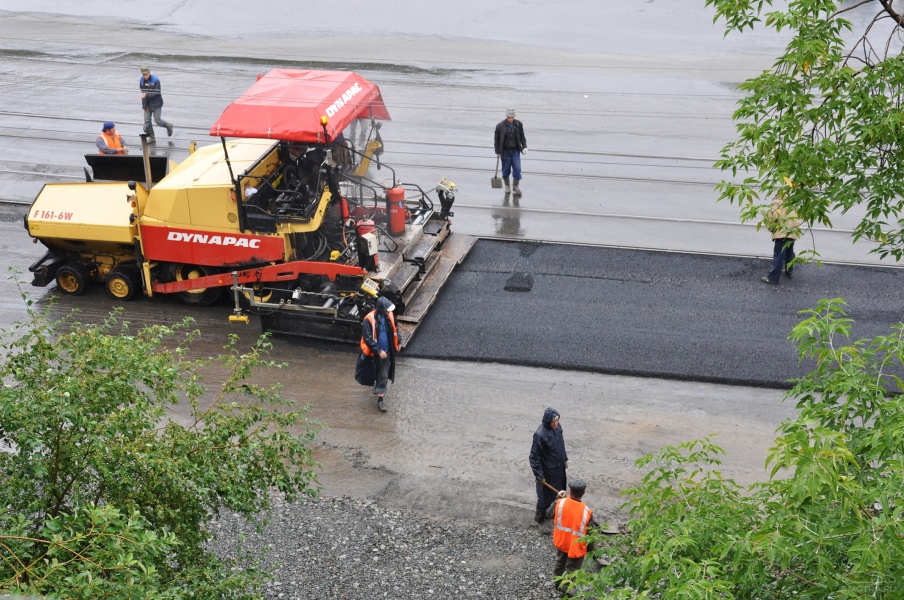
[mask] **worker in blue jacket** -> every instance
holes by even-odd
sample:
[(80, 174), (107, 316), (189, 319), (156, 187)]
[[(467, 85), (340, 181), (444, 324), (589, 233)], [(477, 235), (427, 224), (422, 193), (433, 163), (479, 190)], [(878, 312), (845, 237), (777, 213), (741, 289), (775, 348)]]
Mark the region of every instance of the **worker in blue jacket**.
[(155, 143), (155, 135), (152, 123), (152, 117), (158, 126), (166, 128), (168, 136), (172, 136), (173, 130), (173, 125), (163, 120), (161, 115), (163, 102), (160, 79), (151, 73), (149, 66), (141, 67), (141, 77), (139, 81), (140, 95), (144, 112), (144, 130), (147, 135), (147, 143)]
[(395, 305), (387, 298), (382, 296), (377, 299), (376, 308), (365, 315), (362, 324), (362, 337), (360, 343), (360, 348), (363, 355), (376, 360), (376, 378), (373, 391), (377, 396), (377, 407), (382, 412), (386, 412), (385, 395), (390, 381), (394, 381), (395, 371), (395, 356), (401, 349), (401, 339), (394, 315)]

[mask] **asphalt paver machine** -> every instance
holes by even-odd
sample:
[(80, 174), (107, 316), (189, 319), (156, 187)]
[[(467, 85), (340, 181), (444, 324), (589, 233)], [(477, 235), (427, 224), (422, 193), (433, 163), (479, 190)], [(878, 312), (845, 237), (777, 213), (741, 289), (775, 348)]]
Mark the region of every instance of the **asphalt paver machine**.
[(95, 173), (82, 184), (46, 184), (24, 218), (28, 233), (48, 249), (30, 268), (37, 286), (55, 281), (62, 294), (81, 295), (93, 281), (103, 283), (110, 297), (125, 301), (136, 295), (175, 294), (183, 303), (209, 306), (226, 294), (233, 304), (230, 320), (248, 322), (248, 313), (259, 314), (263, 330), (278, 334), (356, 342), (362, 319), (382, 294), (394, 302), (404, 337), (410, 339), (455, 266), (465, 258), (475, 238), (451, 233), (450, 221), (457, 188), (445, 178), (429, 188), (404, 182), (382, 158), (381, 124), (390, 118), (378, 87), (353, 72), (276, 69), (261, 77), (222, 113), (209, 131), (220, 143), (198, 148), (170, 171), (160, 157), (142, 156), (88, 156)]

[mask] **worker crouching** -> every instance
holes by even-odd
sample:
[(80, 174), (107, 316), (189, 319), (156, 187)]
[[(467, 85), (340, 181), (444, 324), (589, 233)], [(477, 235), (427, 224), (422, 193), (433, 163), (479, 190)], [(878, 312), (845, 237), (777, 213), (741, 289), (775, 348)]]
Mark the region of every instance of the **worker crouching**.
[(96, 145), (99, 154), (119, 155), (128, 154), (129, 150), (122, 140), (121, 136), (116, 131), (115, 124), (109, 121), (104, 123), (101, 134), (96, 137)]

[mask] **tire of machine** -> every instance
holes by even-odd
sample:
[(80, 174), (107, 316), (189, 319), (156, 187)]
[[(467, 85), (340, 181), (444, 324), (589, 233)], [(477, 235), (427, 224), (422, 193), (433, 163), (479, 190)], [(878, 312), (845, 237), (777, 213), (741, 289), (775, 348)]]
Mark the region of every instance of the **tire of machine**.
[[(201, 306), (208, 306), (216, 302), (220, 297), (224, 288), (220, 287), (215, 287), (189, 291), (179, 292), (175, 295), (181, 303), (188, 305)], [(213, 269), (203, 266), (184, 264), (177, 264), (172, 266), (172, 280), (178, 282), (197, 278), (212, 275), (216, 273)]]
[(141, 287), (141, 278), (139, 273), (137, 267), (128, 265), (118, 267), (109, 273), (105, 280), (105, 285), (108, 295), (115, 300), (126, 301), (130, 300)]
[(269, 283), (265, 286), (261, 285), (253, 285), (249, 286), (255, 291), (251, 294), (245, 292), (240, 295), (240, 306), (243, 308), (250, 308), (250, 303), (252, 299), (259, 302), (267, 302), (271, 301), (276, 293), (274, 289), (278, 285), (275, 283)]
[(91, 281), (89, 268), (80, 263), (72, 261), (59, 268), (56, 275), (56, 279), (57, 287), (61, 293), (68, 295), (77, 296), (83, 294)]

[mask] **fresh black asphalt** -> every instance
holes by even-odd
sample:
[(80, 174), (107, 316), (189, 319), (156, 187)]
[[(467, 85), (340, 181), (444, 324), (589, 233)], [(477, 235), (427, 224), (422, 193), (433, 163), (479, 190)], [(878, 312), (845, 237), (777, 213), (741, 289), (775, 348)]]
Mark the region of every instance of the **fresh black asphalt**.
[(495, 362), (564, 369), (781, 388), (810, 369), (810, 364), (799, 364), (796, 348), (787, 338), (793, 326), (800, 322), (799, 310), (815, 308), (821, 298), (845, 298), (849, 317), (855, 320), (853, 339), (889, 334), (893, 325), (903, 321), (904, 269), (829, 264), (800, 266), (793, 280), (783, 278), (777, 287), (765, 284), (759, 279), (769, 271), (770, 260), (527, 242), (480, 240), (449, 280), (406, 351), (408, 356)]

